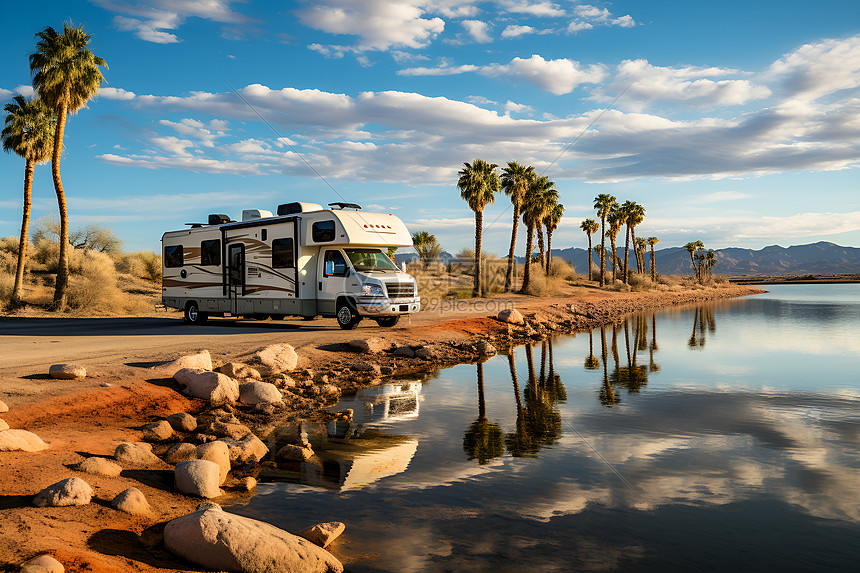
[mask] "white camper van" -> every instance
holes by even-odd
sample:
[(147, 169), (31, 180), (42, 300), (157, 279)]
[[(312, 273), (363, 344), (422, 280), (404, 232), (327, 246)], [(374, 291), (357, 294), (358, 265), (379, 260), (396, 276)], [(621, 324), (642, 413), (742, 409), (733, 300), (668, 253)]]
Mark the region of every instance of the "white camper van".
[(330, 203), (328, 210), (317, 204), (296, 202), (280, 205), (276, 215), (264, 210), (244, 210), (241, 222), (232, 221), (225, 215), (209, 215), (208, 224), (193, 223), (189, 229), (167, 232), (162, 236), (163, 256), (162, 300), (165, 306), (183, 309), (186, 324), (201, 324), (210, 316), (236, 316), (281, 319), (290, 314), (311, 319), (316, 316), (335, 317), (342, 328), (351, 330), (364, 317), (372, 318), (381, 326), (394, 326), (402, 315), (420, 311), (416, 279), (397, 268), (385, 252), (390, 247), (412, 246), (411, 235), (401, 220), (393, 214), (362, 212), (359, 206), (351, 203)]

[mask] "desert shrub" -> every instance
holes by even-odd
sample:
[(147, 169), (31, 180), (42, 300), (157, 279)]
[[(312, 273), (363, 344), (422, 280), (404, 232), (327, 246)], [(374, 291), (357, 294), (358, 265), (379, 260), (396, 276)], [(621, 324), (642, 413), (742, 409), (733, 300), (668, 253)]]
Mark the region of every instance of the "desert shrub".
[(0, 250), (0, 273), (8, 273), (14, 275), (17, 268), (17, 253), (14, 254), (7, 251)]
[(529, 295), (542, 297), (558, 295), (562, 292), (567, 283), (564, 277), (555, 275), (547, 277), (543, 269), (538, 265), (532, 265), (530, 269), (529, 285), (526, 291)]
[(119, 257), (116, 266), (118, 271), (157, 283), (161, 281), (162, 275), (162, 261), (160, 255), (150, 251), (141, 251), (133, 253), (124, 254)]
[(566, 280), (571, 280), (578, 277), (574, 268), (570, 263), (570, 262), (560, 257), (552, 257), (550, 264), (550, 277), (559, 277)]
[(68, 298), (69, 306), (74, 309), (99, 310), (113, 310), (122, 306), (121, 292), (117, 287), (116, 267), (110, 256), (101, 252), (91, 250), (82, 253), (75, 261), (73, 274), (70, 278)]
[(654, 285), (649, 276), (643, 273), (632, 273), (628, 278), (628, 283), (633, 291), (642, 291), (651, 290)]

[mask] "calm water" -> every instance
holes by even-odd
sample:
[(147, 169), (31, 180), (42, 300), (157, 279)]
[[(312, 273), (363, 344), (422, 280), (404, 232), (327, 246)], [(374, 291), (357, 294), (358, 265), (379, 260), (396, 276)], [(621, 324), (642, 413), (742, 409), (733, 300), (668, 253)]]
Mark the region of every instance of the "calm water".
[(317, 521), (336, 519), (347, 523), (346, 537), (333, 548), (350, 571), (789, 570), (858, 570), (860, 562), (860, 285), (794, 285), (769, 287), (771, 294), (644, 315), (588, 333), (517, 349), (513, 356), (496, 356), (482, 365), (455, 366), (423, 381), (409, 381), (365, 391), (337, 406), (356, 410), (354, 427), (330, 427), (331, 434), (352, 435), (350, 439), (328, 438), (323, 464), (284, 468), (274, 483), (263, 483), (249, 503), (228, 509), (293, 531)]

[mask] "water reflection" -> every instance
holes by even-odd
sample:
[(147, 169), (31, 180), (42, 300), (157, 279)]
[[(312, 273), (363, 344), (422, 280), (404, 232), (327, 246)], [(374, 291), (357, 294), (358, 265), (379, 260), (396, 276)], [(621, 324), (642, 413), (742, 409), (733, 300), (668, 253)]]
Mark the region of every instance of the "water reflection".
[(476, 460), (481, 464), (486, 464), (493, 459), (504, 454), (502, 431), (498, 424), (489, 422), (486, 416), (484, 389), (483, 362), (478, 362), (477, 368), (478, 406), (479, 411), (478, 418), (470, 424), (463, 438), (463, 449), (467, 454), (469, 460)]

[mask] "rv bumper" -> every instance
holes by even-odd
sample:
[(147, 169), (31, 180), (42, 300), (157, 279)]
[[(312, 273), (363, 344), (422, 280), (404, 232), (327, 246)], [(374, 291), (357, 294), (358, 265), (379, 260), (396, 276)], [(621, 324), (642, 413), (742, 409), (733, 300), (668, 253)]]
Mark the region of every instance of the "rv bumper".
[(408, 299), (397, 299), (393, 300), (385, 299), (359, 300), (357, 304), (357, 308), (359, 315), (367, 317), (379, 317), (394, 316), (418, 312), (421, 306), (419, 297)]

